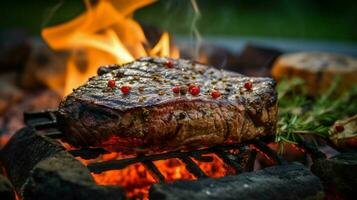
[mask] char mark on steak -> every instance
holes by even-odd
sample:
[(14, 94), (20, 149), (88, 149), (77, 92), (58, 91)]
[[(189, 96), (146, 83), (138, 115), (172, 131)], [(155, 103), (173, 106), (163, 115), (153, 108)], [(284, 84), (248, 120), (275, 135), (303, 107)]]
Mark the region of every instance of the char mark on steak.
[[(196, 148), (231, 143), (238, 143), (271, 134), (275, 133), (277, 118), (277, 103), (275, 89), (275, 82), (270, 78), (261, 78), (247, 77), (237, 73), (219, 70), (191, 61), (179, 59), (157, 58), (146, 57), (120, 66), (111, 66), (99, 69), (100, 75), (90, 78), (88, 82), (76, 89), (61, 102), (59, 109), (60, 127), (66, 135), (66, 139), (70, 144), (80, 147), (103, 147), (112, 151), (135, 152), (148, 152), (172, 150), (186, 148)], [(199, 94), (193, 96), (190, 91), (190, 84), (200, 88)], [(130, 84), (131, 89), (128, 94), (124, 94), (119, 88)], [(221, 95), (218, 99), (211, 96), (212, 91), (219, 91)], [(108, 80), (115, 80), (116, 87), (108, 87)], [(179, 93), (173, 92), (172, 88), (177, 86), (181, 89)], [(252, 89), (245, 87), (247, 82), (252, 82)]]

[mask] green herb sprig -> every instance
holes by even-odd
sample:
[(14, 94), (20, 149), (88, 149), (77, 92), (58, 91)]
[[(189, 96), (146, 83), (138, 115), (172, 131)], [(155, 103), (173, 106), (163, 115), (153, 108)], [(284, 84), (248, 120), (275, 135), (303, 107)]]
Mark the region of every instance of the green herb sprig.
[(276, 137), (276, 142), (283, 142), (296, 143), (298, 139), (307, 134), (318, 135), (325, 138), (328, 138), (328, 129), (332, 126), (335, 121), (341, 119), (357, 114), (357, 87), (355, 87), (341, 95), (337, 95), (337, 86), (339, 83), (338, 78), (326, 93), (318, 97), (312, 98), (307, 95), (303, 80), (296, 78), (291, 80), (286, 79), (280, 82), (277, 87), (279, 104), (278, 125), (278, 129)]

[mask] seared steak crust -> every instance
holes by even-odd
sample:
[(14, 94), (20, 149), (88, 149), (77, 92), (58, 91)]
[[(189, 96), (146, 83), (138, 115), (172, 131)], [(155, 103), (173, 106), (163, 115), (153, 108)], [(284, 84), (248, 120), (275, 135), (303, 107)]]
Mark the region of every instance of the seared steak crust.
[[(59, 109), (59, 121), (69, 143), (79, 147), (99, 146), (116, 151), (123, 151), (140, 152), (173, 150), (183, 148), (209, 146), (227, 143), (237, 143), (270, 134), (274, 134), (277, 120), (277, 102), (274, 88), (275, 82), (269, 78), (253, 78), (230, 72), (215, 69), (189, 60), (145, 57), (122, 66), (108, 66), (99, 70), (99, 76), (92, 77), (87, 83), (76, 89), (61, 102)], [(194, 97), (186, 89), (191, 83), (200, 86), (200, 93)], [(131, 90), (129, 94), (123, 94), (119, 88), (123, 85), (131, 85)], [(212, 90), (219, 90), (222, 96), (216, 99), (211, 97)], [(178, 85), (182, 89), (180, 94), (172, 93), (172, 88)], [(108, 80), (115, 80), (117, 87), (113, 88), (108, 87)], [(250, 81), (253, 85), (252, 90), (244, 89), (244, 84)]]

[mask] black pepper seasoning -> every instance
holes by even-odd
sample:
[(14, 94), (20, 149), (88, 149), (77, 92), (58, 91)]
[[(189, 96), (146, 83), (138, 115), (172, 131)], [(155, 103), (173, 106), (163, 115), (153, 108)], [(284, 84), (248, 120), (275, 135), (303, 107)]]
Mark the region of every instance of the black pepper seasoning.
[(179, 115), (179, 119), (181, 120), (186, 118), (186, 113), (185, 112), (181, 112)]
[(187, 93), (188, 89), (186, 86), (181, 86), (180, 88), (180, 92), (183, 96), (184, 95)]
[(138, 90), (141, 94), (144, 90), (144, 87), (142, 86), (141, 85), (138, 89)]
[(116, 77), (120, 79), (120, 78), (124, 77), (124, 72), (118, 71), (116, 75)]

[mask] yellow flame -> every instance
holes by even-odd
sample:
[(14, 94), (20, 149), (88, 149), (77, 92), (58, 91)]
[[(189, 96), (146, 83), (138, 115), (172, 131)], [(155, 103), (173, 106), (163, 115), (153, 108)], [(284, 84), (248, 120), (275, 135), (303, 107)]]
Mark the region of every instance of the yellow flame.
[[(74, 88), (82, 84), (90, 77), (96, 74), (97, 68), (101, 65), (116, 63), (121, 64), (126, 63), (143, 56), (179, 57), (179, 53), (177, 49), (170, 45), (170, 37), (168, 33), (163, 33), (157, 44), (151, 49), (146, 49), (147, 40), (141, 26), (133, 18), (133, 13), (138, 9), (155, 2), (157, 0), (99, 0), (96, 5), (92, 5), (89, 0), (85, 0), (85, 4), (87, 8), (86, 12), (69, 22), (52, 27), (46, 28), (42, 31), (42, 36), (50, 47), (55, 50), (70, 50), (72, 54), (69, 59), (67, 65), (65, 78), (63, 87), (63, 94), (66, 95)], [(54, 88), (59, 86), (48, 80), (48, 86)]]
[(159, 41), (157, 42), (156, 46), (149, 51), (149, 55), (152, 56), (157, 56), (164, 57), (169, 55), (172, 57), (178, 58), (179, 56), (179, 52), (177, 48), (170, 48), (170, 40), (169, 34), (166, 32), (164, 32), (161, 37)]

